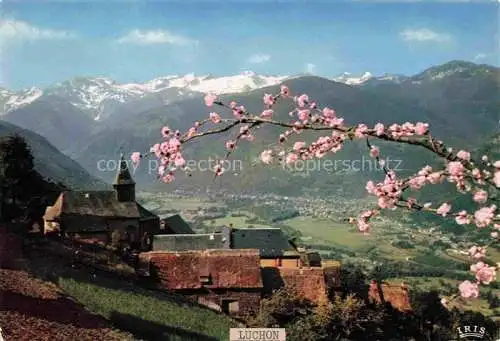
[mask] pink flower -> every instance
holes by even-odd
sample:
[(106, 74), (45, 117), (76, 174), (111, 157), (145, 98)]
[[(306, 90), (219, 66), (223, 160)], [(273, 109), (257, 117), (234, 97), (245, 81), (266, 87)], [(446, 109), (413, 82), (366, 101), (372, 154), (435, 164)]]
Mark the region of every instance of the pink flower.
[(473, 283), (467, 280), (461, 283), (458, 288), (459, 288), (460, 293), (463, 298), (477, 298), (479, 295), (478, 283)]
[(249, 133), (249, 126), (247, 125), (245, 125), (240, 128), (240, 133), (241, 135), (245, 135), (245, 134)]
[(179, 154), (175, 157), (174, 162), (175, 166), (178, 167), (183, 167), (186, 163), (185, 159)]
[(378, 147), (374, 146), (372, 146), (370, 150), (370, 156), (374, 158), (379, 157), (380, 153), (380, 151)]
[(221, 176), (224, 172), (225, 171), (221, 164), (217, 164), (214, 168), (215, 175), (217, 176)]
[(496, 210), (496, 206), (492, 205), (491, 207), (484, 207), (476, 211), (474, 215), (476, 227), (485, 227), (491, 224), (494, 214)]
[(332, 119), (336, 117), (336, 114), (334, 110), (327, 107), (326, 107), (322, 110), (322, 114), (325, 118)]
[(500, 169), (500, 160), (496, 161), (495, 161), (493, 165), (496, 169)]
[(234, 149), (236, 144), (235, 141), (230, 140), (228, 141), (227, 141), (225, 145), (226, 147), (226, 149), (231, 150), (233, 150)]
[(496, 186), (496, 187), (500, 188), (500, 171), (496, 171), (494, 174), (494, 176), (493, 180)]
[(364, 124), (359, 124), (355, 130), (355, 136), (358, 138), (363, 138), (366, 134), (367, 130), (368, 132), (368, 127)]
[(442, 176), (440, 172), (433, 172), (427, 176), (427, 180), (432, 184), (437, 184), (441, 182), (443, 177)]
[(295, 98), (296, 102), (300, 108), (303, 108), (308, 103), (309, 99), (308, 95), (304, 94), (303, 94), (298, 97)]
[(261, 114), (261, 117), (265, 118), (269, 118), (272, 117), (272, 116), (274, 112), (272, 109), (266, 109), (268, 110), (264, 110)]
[(487, 192), (483, 190), (479, 190), (474, 194), (473, 199), (476, 202), (480, 203), (484, 203), (486, 202), (488, 198), (488, 194)]
[(273, 159), (272, 155), (272, 151), (270, 150), (264, 150), (260, 155), (260, 159), (263, 163), (268, 164), (272, 163)]
[(286, 157), (286, 162), (287, 164), (291, 164), (295, 163), (298, 159), (298, 158), (297, 154), (293, 153), (289, 153)]
[(377, 136), (382, 136), (380, 135), (384, 134), (385, 128), (383, 124), (381, 123), (377, 123), (374, 128), (375, 130), (375, 132)]
[(305, 121), (309, 118), (310, 112), (308, 109), (303, 109), (305, 110), (301, 110), (298, 112), (298, 116), (299, 120), (304, 121)]
[(428, 132), (429, 128), (429, 124), (420, 122), (418, 122), (415, 126), (415, 133), (418, 135), (424, 135)]
[(305, 143), (305, 142), (300, 141), (295, 143), (293, 148), (295, 151), (299, 151), (303, 148), (304, 148), (306, 144)]
[(457, 215), (455, 219), (456, 223), (460, 225), (464, 225), (472, 223), (470, 218), (465, 210), (461, 210)]
[(216, 124), (221, 122), (221, 118), (220, 115), (214, 112), (210, 113), (209, 116), (210, 120), (214, 123), (216, 123)]
[(131, 155), (131, 159), (134, 165), (135, 163), (135, 165), (139, 164), (141, 157), (141, 153), (139, 152), (133, 152)]
[(205, 103), (207, 107), (209, 107), (213, 106), (214, 103), (217, 98), (217, 96), (211, 93), (208, 93), (204, 98)]
[(169, 127), (166, 126), (161, 129), (161, 133), (164, 138), (168, 137), (170, 133), (170, 131)]
[(356, 223), (358, 230), (364, 234), (369, 234), (371, 230), (371, 225), (364, 219), (358, 219)]
[(447, 204), (449, 203), (444, 203), (437, 209), (436, 213), (444, 217), (448, 214), (451, 209), (451, 205)]
[(426, 182), (426, 177), (424, 176), (415, 176), (409, 180), (409, 184), (412, 189), (417, 190), (421, 189), (425, 184)]
[(285, 97), (288, 96), (289, 96), (289, 88), (287, 86), (283, 85), (281, 87), (281, 92), (280, 90), (281, 95)]
[(274, 104), (275, 100), (273, 96), (274, 95), (269, 94), (265, 93), (263, 99), (264, 104), (268, 106), (272, 106)]
[(168, 174), (162, 177), (162, 181), (166, 183), (170, 183), (174, 181), (175, 178), (172, 172), (169, 172)]
[(158, 174), (161, 176), (163, 176), (165, 172), (165, 167), (164, 165), (160, 165), (158, 168)]
[(477, 259), (485, 258), (486, 248), (474, 246), (473, 246), (468, 250), (470, 257)]
[(451, 162), (449, 162), (447, 166), (448, 172), (453, 176), (462, 176), (464, 171), (464, 167), (461, 162), (455, 161)]
[(461, 159), (466, 161), (470, 161), (471, 155), (469, 154), (471, 153), (461, 150), (457, 153), (457, 157)]
[(498, 238), (499, 234), (498, 232), (494, 231), (495, 232), (491, 232), (491, 234), (490, 234), (492, 238)]
[(470, 267), (471, 272), (475, 273), (477, 281), (483, 284), (487, 285), (493, 281), (496, 280), (496, 269), (495, 267), (491, 267), (483, 262), (479, 262), (475, 264)]

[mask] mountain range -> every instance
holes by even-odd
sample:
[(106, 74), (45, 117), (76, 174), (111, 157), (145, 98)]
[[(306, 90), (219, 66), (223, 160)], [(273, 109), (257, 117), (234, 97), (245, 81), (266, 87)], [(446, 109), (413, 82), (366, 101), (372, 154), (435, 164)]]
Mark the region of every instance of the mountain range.
[[(423, 121), (430, 123), (433, 134), (448, 142), (451, 146), (471, 149), (482, 145), (487, 137), (498, 132), (500, 113), (500, 70), (496, 67), (460, 61), (451, 62), (433, 67), (411, 76), (393, 75), (374, 76), (368, 73), (355, 77), (347, 73), (331, 79), (309, 75), (281, 76), (264, 76), (249, 72), (238, 75), (223, 77), (186, 75), (161, 77), (142, 84), (121, 84), (105, 78), (78, 78), (42, 89), (34, 88), (19, 92), (0, 90), (0, 106), (3, 110), (2, 120), (36, 132), (65, 154), (75, 160), (94, 176), (109, 182), (114, 174), (114, 169), (101, 168), (107, 161), (109, 165), (117, 162), (120, 152), (145, 151), (160, 138), (160, 128), (165, 125), (182, 130), (190, 128), (193, 122), (207, 117), (210, 110), (202, 103), (205, 92), (219, 93), (223, 101), (234, 100), (242, 104), (250, 111), (259, 112), (263, 109), (262, 97), (264, 93), (278, 93), (281, 84), (287, 84), (295, 94), (307, 93), (322, 106), (332, 107), (350, 124), (398, 123)], [(267, 170), (259, 165), (252, 166), (255, 157), (264, 143), (276, 140), (279, 133), (274, 127), (260, 128), (256, 135), (260, 138), (254, 142), (244, 144), (234, 156), (252, 171), (237, 171), (222, 179), (215, 186), (224, 189), (255, 192), (264, 191), (290, 194), (315, 191), (324, 194), (363, 195), (365, 179), (375, 176), (372, 172), (355, 172), (342, 169), (331, 172), (320, 170), (310, 175), (285, 173), (281, 169)], [(225, 153), (224, 142), (230, 135), (213, 137), (186, 147), (187, 157), (194, 159), (221, 156)], [(414, 151), (411, 158), (406, 157), (409, 147), (382, 144), (385, 154), (393, 159), (405, 159), (404, 169), (409, 169), (435, 162), (433, 156), (424, 151)], [(176, 182), (175, 186), (194, 188), (212, 186), (212, 176), (200, 173)], [(367, 157), (366, 148), (362, 143), (352, 143), (343, 151), (332, 158), (346, 160)], [(140, 186), (164, 188), (156, 183), (156, 176), (141, 168), (134, 176)], [(289, 120), (290, 103), (279, 103), (273, 115), (283, 120)]]

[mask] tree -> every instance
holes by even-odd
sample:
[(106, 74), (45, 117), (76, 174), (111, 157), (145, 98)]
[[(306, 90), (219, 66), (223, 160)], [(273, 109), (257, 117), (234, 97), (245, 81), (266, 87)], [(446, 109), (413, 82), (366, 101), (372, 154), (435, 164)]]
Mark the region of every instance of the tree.
[[(263, 94), (264, 110), (258, 115), (252, 114), (236, 102), (226, 103), (217, 100), (217, 96), (210, 94), (205, 95), (205, 104), (209, 107), (216, 105), (232, 114), (232, 118), (224, 118), (215, 112), (211, 112), (206, 120), (196, 122), (185, 134), (165, 126), (161, 130), (164, 140), (154, 145), (148, 153), (133, 152), (131, 156), (133, 162), (138, 163), (142, 157), (151, 155), (159, 159), (163, 167), (159, 167), (160, 177), (166, 183), (172, 182), (178, 169), (190, 172), (183, 157), (183, 145), (191, 141), (207, 136), (225, 134), (239, 128), (233, 139), (226, 141), (225, 145), (227, 150), (225, 158), (215, 165), (213, 170), (216, 177), (224, 174), (223, 164), (244, 140), (250, 142), (255, 139), (254, 131), (264, 126), (272, 126), (283, 130), (278, 139), (278, 143), (274, 143), (260, 154), (260, 160), (263, 164), (280, 163), (286, 166), (294, 165), (298, 160), (319, 159), (329, 153), (336, 153), (350, 140), (362, 140), (366, 142), (367, 151), (385, 173), (385, 181), (377, 183), (370, 180), (366, 185), (367, 191), (377, 198), (377, 207), (361, 213), (358, 217), (352, 217), (348, 220), (356, 225), (360, 233), (369, 234), (371, 230), (370, 219), (380, 214), (382, 210), (397, 208), (451, 218), (459, 225), (474, 225), (478, 228), (491, 230), (492, 243), (498, 243), (500, 224), (500, 216), (494, 201), (499, 192), (500, 182), (500, 161), (490, 162), (486, 155), (477, 160), (471, 156), (470, 152), (464, 150), (454, 151), (432, 135), (429, 128), (429, 124), (422, 122), (386, 125), (378, 123), (371, 127), (363, 123), (351, 126), (344, 125), (344, 119), (337, 116), (335, 110), (327, 107), (319, 110), (319, 105), (306, 94), (293, 97), (287, 86), (283, 85), (279, 94)], [(410, 177), (400, 178), (395, 170), (389, 168), (381, 157), (382, 153), (378, 147), (372, 144), (373, 140), (409, 145), (423, 148), (445, 161), (442, 167), (434, 168), (427, 166), (417, 171)], [(480, 206), (474, 213), (463, 210), (453, 210), (450, 204), (446, 202), (436, 206), (418, 201), (411, 193), (428, 186), (442, 183), (446, 180), (453, 184), (459, 192), (472, 194), (474, 202)], [(479, 296), (479, 285), (487, 285), (496, 279), (496, 268), (481, 261), (470, 269), (476, 278), (474, 282), (465, 281), (459, 285), (460, 294), (467, 298)], [(293, 99), (295, 108), (289, 114), (290, 118), (279, 120), (273, 108), (279, 100)], [(291, 136), (297, 136), (304, 132), (325, 133), (309, 144), (303, 141), (296, 141), (293, 146), (286, 146)], [(485, 245), (469, 249), (471, 259), (477, 261), (484, 257)]]

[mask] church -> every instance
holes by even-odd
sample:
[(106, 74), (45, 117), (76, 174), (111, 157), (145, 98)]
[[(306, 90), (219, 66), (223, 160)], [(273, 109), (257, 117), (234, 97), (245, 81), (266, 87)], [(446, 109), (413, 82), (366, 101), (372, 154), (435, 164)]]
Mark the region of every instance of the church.
[(113, 186), (114, 191), (65, 191), (61, 193), (53, 205), (47, 207), (44, 216), (44, 235), (56, 234), (68, 238), (91, 242), (97, 242), (119, 246), (129, 246), (136, 250), (149, 251), (152, 246), (152, 236), (160, 231), (160, 218), (136, 202), (135, 193), (135, 184), (123, 155), (121, 155), (120, 164)]

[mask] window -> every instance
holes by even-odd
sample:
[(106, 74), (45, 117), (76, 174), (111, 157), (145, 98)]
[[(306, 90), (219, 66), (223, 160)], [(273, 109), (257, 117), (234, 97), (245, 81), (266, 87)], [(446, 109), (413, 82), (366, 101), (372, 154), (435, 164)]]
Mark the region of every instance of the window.
[(221, 306), (223, 314), (224, 313), (230, 315), (230, 314), (234, 314), (239, 312), (239, 302), (236, 300), (222, 299)]
[(210, 285), (212, 283), (211, 276), (209, 275), (202, 275), (204, 276), (200, 276), (200, 282), (205, 285)]

